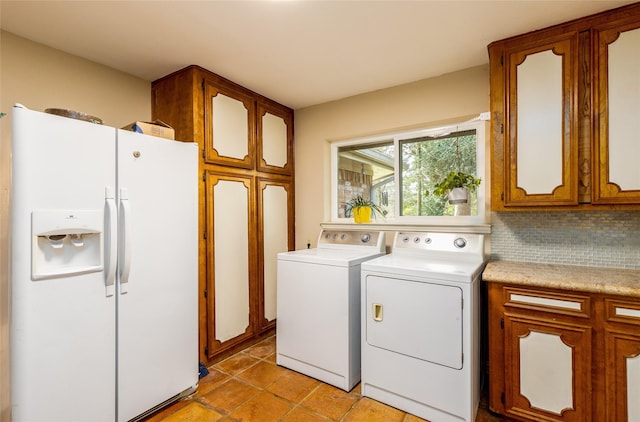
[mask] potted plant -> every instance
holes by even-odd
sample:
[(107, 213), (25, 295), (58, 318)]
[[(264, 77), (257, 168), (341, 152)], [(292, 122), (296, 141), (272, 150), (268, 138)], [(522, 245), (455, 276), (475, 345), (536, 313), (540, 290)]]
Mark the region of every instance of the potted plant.
[[(476, 178), (472, 175), (463, 172), (451, 171), (442, 181), (435, 185), (433, 192), (434, 195), (443, 197), (447, 196), (451, 204), (459, 204), (468, 202), (468, 192), (475, 192), (481, 182), (481, 178)], [(429, 191), (427, 191), (425, 195), (429, 195)]]
[(349, 201), (345, 203), (345, 216), (348, 217), (353, 216), (355, 223), (367, 223), (371, 221), (371, 215), (375, 216), (376, 212), (383, 214), (382, 210), (374, 203), (369, 200), (365, 200), (361, 195), (357, 195)]

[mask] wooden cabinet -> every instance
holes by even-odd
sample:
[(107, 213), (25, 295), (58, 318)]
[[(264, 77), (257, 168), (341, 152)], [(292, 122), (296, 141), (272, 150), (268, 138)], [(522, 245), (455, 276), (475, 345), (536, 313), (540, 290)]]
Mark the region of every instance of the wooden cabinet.
[(200, 224), (202, 236), (200, 243), (200, 331), (201, 361), (212, 363), (272, 332), (275, 327), (277, 253), (294, 249), (293, 111), (288, 108), (197, 66), (190, 66), (152, 83), (152, 116), (169, 124), (176, 130), (176, 139), (197, 141), (202, 149), (200, 164), (202, 183), (200, 191)]
[(257, 153), (258, 159), (257, 166), (259, 171), (289, 175), (293, 174), (293, 114), (290, 109), (269, 101), (262, 100), (257, 102)]
[(251, 169), (255, 168), (256, 108), (255, 100), (251, 95), (231, 88), (226, 84), (204, 78), (203, 82), (205, 99), (204, 115), (205, 127), (205, 163), (218, 165)]
[(640, 142), (637, 141), (640, 127), (640, 53), (640, 11), (616, 22), (608, 22), (593, 28), (594, 47), (594, 91), (597, 102), (594, 138), (594, 189), (593, 202), (605, 204), (640, 204), (640, 167), (637, 162), (640, 157)]
[(638, 396), (640, 389), (640, 301), (635, 301), (607, 298), (605, 302), (605, 308), (606, 322), (604, 331), (605, 339), (605, 381), (607, 386), (605, 391), (606, 411), (606, 420), (610, 422), (619, 421), (640, 421), (640, 403)]
[(488, 287), (490, 409), (515, 420), (528, 421), (601, 421), (618, 422), (640, 420), (640, 405), (636, 398), (640, 383), (640, 298), (630, 298), (601, 294), (489, 282)]
[(577, 148), (578, 134), (574, 110), (576, 105), (578, 33), (573, 32), (538, 40), (526, 46), (511, 45), (502, 52), (506, 77), (505, 92), (508, 96), (507, 123), (504, 127), (504, 155), (509, 164), (504, 173), (504, 203), (508, 206), (533, 204), (537, 203), (566, 205), (577, 204)]
[(596, 208), (601, 205), (640, 210), (640, 172), (635, 161), (640, 154), (640, 144), (631, 140), (640, 127), (637, 116), (640, 111), (640, 61), (637, 52), (640, 48), (640, 3), (542, 30), (489, 44), (492, 126), (492, 209), (499, 211), (531, 209), (577, 209)]
[(207, 301), (208, 328), (207, 337), (207, 350), (212, 356), (231, 342), (241, 342), (255, 335), (256, 328), (251, 318), (251, 304), (257, 302), (255, 289), (251, 282), (255, 275), (252, 270), (256, 265), (255, 245), (251, 241), (255, 234), (251, 231), (256, 225), (251, 210), (255, 208), (255, 191), (254, 182), (250, 176), (215, 173), (207, 170), (205, 204), (206, 213), (207, 263), (208, 274), (205, 289)]
[[(493, 326), (490, 342), (491, 405), (493, 409), (510, 417), (526, 420), (571, 421), (591, 421), (590, 403), (592, 366), (591, 359), (592, 327), (590, 298), (586, 296), (491, 284), (489, 288), (491, 313), (490, 322)], [(499, 349), (501, 356), (494, 356)]]
[(294, 248), (292, 235), (288, 233), (293, 224), (293, 210), (294, 198), (293, 183), (290, 181), (266, 177), (260, 177), (257, 181), (257, 194), (258, 200), (257, 207), (258, 249), (262, 265), (257, 266), (259, 273), (256, 277), (262, 282), (258, 284), (258, 318), (256, 322), (258, 331), (263, 332), (268, 329), (275, 327), (276, 319), (277, 273), (277, 254)]
[(293, 171), (293, 114), (291, 110), (265, 98), (257, 98), (251, 94), (229, 86), (228, 82), (205, 75), (204, 83), (205, 107), (205, 162), (225, 166), (253, 169), (263, 172), (291, 175)]

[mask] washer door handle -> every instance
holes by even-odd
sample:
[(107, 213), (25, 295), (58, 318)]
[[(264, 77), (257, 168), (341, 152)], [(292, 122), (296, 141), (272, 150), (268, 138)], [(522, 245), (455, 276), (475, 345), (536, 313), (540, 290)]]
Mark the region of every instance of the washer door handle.
[(373, 303), (373, 320), (379, 322), (383, 321), (383, 304)]

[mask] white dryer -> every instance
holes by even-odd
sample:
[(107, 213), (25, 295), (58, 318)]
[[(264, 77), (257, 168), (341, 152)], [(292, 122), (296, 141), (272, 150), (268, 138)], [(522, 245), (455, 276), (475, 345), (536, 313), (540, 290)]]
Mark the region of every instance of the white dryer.
[(359, 230), (321, 230), (316, 248), (282, 253), (278, 254), (276, 363), (347, 391), (351, 390), (360, 380), (360, 285), (361, 263), (385, 254), (385, 234), (381, 231)]
[(395, 235), (391, 254), (362, 263), (362, 395), (369, 397), (433, 422), (454, 421), (474, 422), (478, 407), (480, 392), (479, 332), (480, 323), (479, 302), (480, 275), (484, 267), (483, 247), (484, 236), (476, 234), (399, 232)]

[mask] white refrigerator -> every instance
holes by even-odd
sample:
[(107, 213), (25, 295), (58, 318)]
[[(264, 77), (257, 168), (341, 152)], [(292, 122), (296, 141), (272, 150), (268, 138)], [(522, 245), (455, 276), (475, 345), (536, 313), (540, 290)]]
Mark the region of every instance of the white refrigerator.
[(195, 390), (198, 382), (198, 309), (197, 292), (198, 276), (197, 145), (159, 138), (17, 107), (13, 108), (12, 133), (11, 256), (10, 281), (11, 301), (10, 316), (12, 421), (65, 422), (129, 421)]

